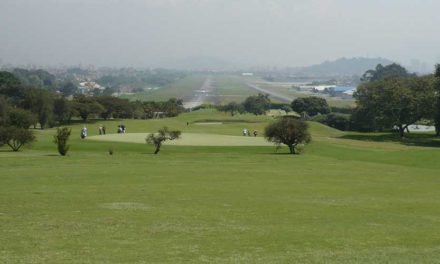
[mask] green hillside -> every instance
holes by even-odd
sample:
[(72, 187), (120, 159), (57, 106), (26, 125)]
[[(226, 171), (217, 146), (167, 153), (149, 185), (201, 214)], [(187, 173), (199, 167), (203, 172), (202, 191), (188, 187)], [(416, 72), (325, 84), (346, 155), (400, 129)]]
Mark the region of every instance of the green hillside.
[[(309, 123), (313, 139), (302, 155), (288, 155), (287, 147), (276, 150), (274, 146), (201, 146), (196, 144), (188, 146), (165, 145), (157, 156), (152, 154), (153, 148), (145, 144), (92, 140), (99, 124), (104, 124), (111, 134), (121, 122), (127, 126), (127, 134), (153, 132), (163, 125), (195, 135), (219, 135), (218, 140), (230, 136), (240, 137), (243, 127), (262, 131), (272, 117), (245, 115), (229, 116), (210, 109), (183, 114), (175, 118), (155, 120), (125, 120), (93, 121), (87, 124), (90, 138), (80, 140), (79, 132), (83, 124), (72, 125), (71, 151), (67, 157), (58, 156), (52, 140), (54, 129), (37, 131), (38, 140), (33, 147), (14, 154), (4, 147), (0, 148), (0, 263), (283, 263), (436, 263), (440, 256), (438, 228), (440, 199), (440, 180), (438, 176), (440, 153), (433, 140), (429, 148), (413, 137), (414, 144), (375, 140), (375, 134), (344, 133), (317, 123)], [(115, 151), (113, 155), (108, 154), (109, 147)]]

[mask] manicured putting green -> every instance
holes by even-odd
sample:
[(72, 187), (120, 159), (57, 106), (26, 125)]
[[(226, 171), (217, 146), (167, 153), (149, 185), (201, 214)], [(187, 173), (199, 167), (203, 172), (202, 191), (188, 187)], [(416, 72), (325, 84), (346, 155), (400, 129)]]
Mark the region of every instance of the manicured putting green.
[[(164, 143), (168, 145), (191, 146), (270, 146), (274, 144), (268, 142), (262, 137), (237, 136), (225, 135), (212, 134), (192, 133), (183, 133), (180, 139), (171, 141), (167, 141)], [(135, 143), (145, 143), (145, 139), (148, 133), (128, 133), (126, 134), (112, 134), (93, 136), (88, 137), (87, 140), (110, 141), (116, 142)]]

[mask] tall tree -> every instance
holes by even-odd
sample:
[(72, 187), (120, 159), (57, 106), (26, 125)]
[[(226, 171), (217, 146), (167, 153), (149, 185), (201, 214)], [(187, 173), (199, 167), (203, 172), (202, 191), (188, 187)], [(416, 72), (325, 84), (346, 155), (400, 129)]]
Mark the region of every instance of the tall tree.
[(9, 111), (9, 113), (8, 124), (16, 127), (27, 129), (32, 125), (34, 125), (37, 123), (35, 115), (30, 112), (30, 111), (19, 108), (14, 108)]
[(23, 103), (24, 109), (28, 109), (37, 115), (37, 119), (40, 124), (41, 129), (44, 129), (47, 124), (51, 121), (53, 114), (53, 97), (47, 90), (30, 88), (25, 90), (25, 98)]
[(306, 112), (309, 116), (314, 116), (318, 114), (325, 114), (330, 113), (331, 110), (326, 100), (326, 99), (314, 96), (310, 96), (312, 97), (299, 98), (295, 99), (291, 104), (292, 110), (293, 110), (298, 113), (301, 113)]
[(410, 74), (405, 68), (398, 64), (394, 63), (389, 65), (385, 66), (378, 64), (374, 70), (369, 70), (365, 72), (361, 79), (361, 81), (366, 82), (370, 82), (383, 80), (389, 78), (408, 78), (416, 76), (414, 74)]
[(399, 132), (400, 137), (403, 138), (405, 131), (409, 125), (413, 124), (423, 118), (431, 118), (433, 110), (435, 107), (435, 100), (433, 100), (436, 94), (432, 77), (426, 77), (414, 77), (406, 79), (396, 78), (388, 78), (383, 80), (365, 83), (359, 86), (354, 96), (357, 102), (358, 108), (369, 114), (364, 116), (365, 120), (361, 121), (375, 125), (374, 130), (396, 127)]
[(79, 114), (83, 121), (87, 121), (89, 115), (93, 114), (98, 115), (105, 111), (104, 107), (99, 103), (92, 97), (88, 97), (84, 95), (75, 95), (73, 101), (73, 107)]
[(63, 96), (59, 96), (54, 99), (53, 106), (53, 112), (55, 121), (56, 121), (60, 124), (62, 124), (66, 122), (69, 122), (73, 114), (73, 110), (70, 102)]
[(256, 115), (262, 115), (266, 113), (266, 111), (270, 109), (270, 105), (271, 105), (270, 101), (269, 96), (268, 94), (263, 94), (259, 93), (258, 95), (254, 96), (250, 96), (243, 101), (243, 106), (246, 112), (252, 113)]
[(9, 115), (8, 114), (11, 108), (10, 104), (8, 103), (7, 99), (2, 96), (0, 96), (0, 126), (4, 126), (7, 124), (9, 117)]

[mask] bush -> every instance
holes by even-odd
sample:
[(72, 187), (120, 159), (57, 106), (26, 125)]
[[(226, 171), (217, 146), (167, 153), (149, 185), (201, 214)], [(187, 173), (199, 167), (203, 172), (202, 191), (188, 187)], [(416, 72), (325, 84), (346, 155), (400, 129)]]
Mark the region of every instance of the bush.
[(335, 113), (348, 114), (352, 114), (353, 112), (353, 108), (347, 107), (331, 107), (331, 112)]
[(302, 98), (298, 98), (294, 100), (291, 104), (291, 108), (296, 112), (298, 113), (302, 113), (304, 112), (311, 116), (314, 116), (320, 114), (325, 114), (330, 113), (330, 108), (326, 100), (323, 98), (312, 96), (310, 97)]
[(159, 128), (158, 133), (154, 134), (155, 133), (150, 134), (146, 137), (146, 141), (147, 143), (155, 146), (155, 150), (154, 154), (157, 154), (160, 150), (162, 143), (168, 140), (174, 140), (180, 138), (181, 132), (182, 131), (176, 130), (172, 131), (167, 128), (168, 127), (164, 127), (160, 129)]
[(242, 105), (243, 105), (245, 111), (256, 115), (263, 115), (267, 112), (266, 111), (270, 109), (271, 103), (269, 97), (269, 95), (260, 93), (256, 96), (250, 96), (246, 98)]
[(291, 108), (290, 104), (284, 103), (275, 103), (271, 102), (271, 104), (270, 109), (283, 110), (286, 112), (292, 112), (292, 108)]
[(331, 113), (326, 115), (321, 115), (315, 116), (312, 120), (326, 125), (337, 129), (339, 130), (346, 131), (350, 130), (350, 116), (348, 115), (335, 113)]
[(9, 124), (12, 126), (28, 129), (31, 125), (35, 125), (37, 123), (37, 119), (36, 116), (29, 111), (23, 109), (17, 108), (13, 109), (9, 112)]
[(65, 156), (66, 155), (68, 151), (70, 146), (67, 145), (67, 141), (68, 141), (71, 134), (71, 130), (65, 127), (60, 127), (62, 128), (57, 128), (57, 132), (55, 136), (54, 134), (54, 140), (53, 142), (58, 145), (57, 146), (58, 151), (61, 156)]
[(281, 118), (274, 122), (268, 125), (265, 129), (265, 137), (268, 141), (273, 142), (278, 146), (284, 144), (288, 146), (291, 154), (297, 154), (304, 149), (302, 145), (299, 149), (298, 147), (302, 144), (305, 144), (311, 141), (311, 137), (308, 128), (308, 124), (304, 121), (288, 117), (290, 118)]
[(35, 141), (35, 136), (33, 132), (27, 129), (17, 127), (13, 127), (11, 126), (9, 127), (0, 127), (0, 145), (6, 144), (15, 152), (19, 151), (20, 148), (24, 145), (28, 145)]

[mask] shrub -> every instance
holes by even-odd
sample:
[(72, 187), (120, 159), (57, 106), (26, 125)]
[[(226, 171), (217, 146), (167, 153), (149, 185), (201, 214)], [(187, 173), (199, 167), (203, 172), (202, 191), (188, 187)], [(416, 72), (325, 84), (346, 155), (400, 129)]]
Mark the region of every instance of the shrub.
[(8, 127), (0, 127), (0, 145), (5, 144), (6, 144), (15, 152), (19, 151), (22, 146), (24, 145), (28, 145), (35, 141), (35, 136), (33, 132), (27, 129), (17, 127), (13, 127), (12, 126)]
[(9, 124), (12, 126), (28, 129), (31, 125), (35, 125), (37, 123), (36, 116), (29, 111), (23, 109), (17, 108), (13, 109), (9, 112)]
[(309, 116), (314, 116), (318, 114), (325, 114), (330, 113), (330, 108), (326, 100), (323, 98), (312, 96), (310, 97), (302, 98), (298, 98), (294, 100), (291, 104), (291, 107), (295, 112), (300, 113), (306, 112)]
[(71, 129), (69, 129), (65, 127), (60, 127), (62, 128), (57, 128), (57, 132), (55, 136), (54, 134), (54, 140), (53, 142), (58, 145), (57, 146), (58, 151), (61, 156), (65, 156), (67, 153), (70, 147), (67, 143), (71, 134)]
[[(291, 154), (298, 154), (299, 152), (298, 145), (307, 143), (311, 141), (311, 137), (308, 131), (308, 124), (304, 121), (292, 118), (282, 118), (268, 125), (265, 129), (265, 136), (268, 141), (273, 142), (278, 146), (284, 144), (288, 146)], [(303, 147), (301, 147), (302, 152)]]
[(319, 115), (315, 116), (312, 120), (326, 125), (337, 129), (339, 130), (346, 131), (350, 130), (350, 117), (351, 116), (342, 114), (334, 113), (329, 113), (331, 114), (323, 115)]
[(155, 133), (150, 134), (146, 137), (146, 141), (147, 143), (155, 146), (155, 150), (154, 154), (156, 154), (159, 152), (163, 142), (167, 140), (172, 140), (177, 139), (181, 136), (181, 131), (175, 130), (177, 131), (171, 131), (166, 127), (164, 127), (160, 129), (159, 128), (158, 133), (154, 134)]

